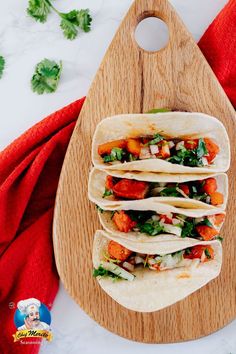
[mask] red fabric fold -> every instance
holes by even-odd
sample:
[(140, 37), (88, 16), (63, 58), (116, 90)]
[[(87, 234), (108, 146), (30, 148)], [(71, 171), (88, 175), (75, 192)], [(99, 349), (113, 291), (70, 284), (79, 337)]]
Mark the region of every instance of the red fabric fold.
[[(7, 354), (33, 354), (38, 352), (40, 345), (23, 345), (18, 342), (14, 343), (12, 336), (16, 330), (13, 320), (15, 310), (18, 301), (33, 297), (39, 299), (50, 309), (58, 289), (58, 276), (55, 267), (51, 236), (54, 201), (61, 168), (68, 143), (78, 116), (84, 101), (83, 98), (51, 115), (36, 125), (16, 140), (0, 154), (0, 292), (0, 353)], [(210, 26), (200, 41), (199, 45), (233, 104), (236, 106), (236, 90), (235, 86), (236, 78), (236, 2), (231, 0)]]
[[(68, 143), (78, 116), (84, 102), (84, 98), (56, 112), (37, 124), (16, 140), (0, 154), (0, 284), (0, 330), (1, 334), (0, 347), (0, 354), (37, 353), (39, 349), (39, 344), (32, 344), (28, 345), (13, 341), (12, 335), (17, 331), (13, 320), (16, 307), (18, 301), (33, 297), (38, 299), (50, 308), (58, 290), (58, 277), (55, 265), (51, 238), (53, 211), (57, 186), (61, 169)], [(30, 341), (39, 341), (35, 338)]]
[(236, 107), (236, 0), (230, 0), (227, 4), (208, 28), (202, 37), (199, 42), (199, 46), (213, 70), (220, 83), (231, 101), (234, 107)]

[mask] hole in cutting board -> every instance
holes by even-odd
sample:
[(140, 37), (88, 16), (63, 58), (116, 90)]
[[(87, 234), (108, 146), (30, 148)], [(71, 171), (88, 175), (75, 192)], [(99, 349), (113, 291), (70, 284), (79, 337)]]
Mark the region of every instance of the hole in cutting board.
[(156, 17), (148, 17), (140, 21), (135, 30), (134, 36), (136, 41), (139, 46), (146, 51), (153, 52), (157, 51), (163, 48), (167, 45), (169, 38), (169, 33), (168, 28), (165, 22), (160, 19)]

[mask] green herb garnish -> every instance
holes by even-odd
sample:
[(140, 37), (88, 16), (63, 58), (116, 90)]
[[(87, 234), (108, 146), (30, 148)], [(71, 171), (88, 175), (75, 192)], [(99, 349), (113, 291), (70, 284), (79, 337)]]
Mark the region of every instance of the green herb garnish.
[(75, 39), (78, 33), (78, 28), (85, 32), (89, 32), (92, 20), (88, 9), (74, 10), (67, 13), (63, 13), (57, 10), (52, 4), (51, 0), (29, 0), (28, 4), (27, 13), (33, 18), (37, 21), (42, 23), (46, 22), (49, 14), (52, 10), (60, 16), (61, 20), (60, 26), (61, 26), (63, 33), (66, 38), (71, 40)]
[(154, 220), (149, 220), (151, 221), (146, 222), (143, 224), (138, 224), (137, 227), (138, 227), (140, 232), (143, 233), (147, 234), (151, 236), (155, 236), (163, 232), (164, 230), (163, 226), (161, 226), (159, 222)]
[(197, 167), (203, 166), (203, 164), (202, 157), (206, 155), (208, 151), (205, 144), (203, 139), (200, 138), (198, 143), (198, 147), (196, 149), (190, 150), (189, 150), (184, 147), (177, 151), (176, 154), (166, 160), (172, 163), (186, 166)]
[(158, 134), (154, 134), (153, 139), (147, 143), (143, 145), (145, 146), (154, 145), (163, 140), (164, 140), (164, 137), (161, 135), (157, 133)]
[(205, 254), (208, 259), (211, 259), (211, 256), (209, 251), (206, 247), (205, 252)]
[(96, 209), (100, 212), (103, 213), (104, 211), (105, 210), (100, 207), (101, 206), (96, 205)]
[(221, 243), (223, 241), (223, 237), (219, 236), (218, 237), (217, 235), (216, 240), (219, 240)]
[(197, 156), (198, 158), (202, 158), (204, 156), (208, 154), (208, 149), (207, 151), (206, 145), (203, 139), (201, 138), (200, 137), (198, 144), (198, 146), (196, 150)]
[(175, 187), (167, 187), (160, 192), (160, 196), (167, 196), (178, 197), (182, 197), (182, 194), (180, 193), (176, 190), (177, 186)]
[(114, 148), (110, 151), (112, 152), (108, 155), (105, 155), (103, 158), (103, 160), (105, 163), (110, 162), (116, 161), (118, 161), (116, 160), (121, 161), (122, 159), (125, 155), (125, 151), (123, 149), (119, 148)]
[(110, 189), (105, 188), (105, 190), (103, 194), (102, 198), (104, 198), (113, 194), (113, 191)]
[(118, 275), (117, 275), (106, 269), (101, 265), (99, 265), (99, 266), (96, 270), (94, 267), (93, 272), (93, 277), (99, 277), (97, 276), (106, 277), (110, 277), (114, 279), (124, 279)]
[(62, 67), (62, 61), (58, 64), (54, 61), (52, 61), (48, 59), (44, 59), (36, 65), (35, 72), (31, 80), (31, 86), (33, 91), (39, 94), (47, 93), (51, 93), (56, 91), (60, 79)]
[(2, 77), (5, 66), (5, 60), (3, 56), (0, 56), (0, 79)]
[(195, 226), (194, 222), (188, 221), (186, 219), (182, 228), (181, 236), (182, 238), (189, 237), (196, 237)]
[(213, 224), (208, 220), (210, 219), (205, 218), (203, 221), (198, 224), (199, 225), (205, 225), (211, 227), (213, 227)]

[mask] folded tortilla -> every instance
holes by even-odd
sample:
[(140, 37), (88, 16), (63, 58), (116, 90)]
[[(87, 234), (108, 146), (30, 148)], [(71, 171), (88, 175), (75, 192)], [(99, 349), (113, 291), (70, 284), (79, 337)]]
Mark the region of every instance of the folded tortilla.
[[(202, 241), (194, 238), (188, 237), (183, 238), (179, 236), (172, 234), (167, 233), (159, 234), (155, 236), (151, 236), (144, 233), (138, 231), (122, 232), (118, 230), (115, 224), (112, 219), (112, 211), (104, 210), (103, 212), (99, 211), (98, 213), (101, 225), (108, 233), (112, 234), (115, 238), (119, 237), (127, 242), (128, 240), (133, 242), (150, 243), (155, 243), (162, 244), (166, 251), (171, 252), (177, 251), (177, 246), (181, 250), (180, 242), (187, 243), (191, 245), (197, 244)], [(158, 214), (162, 214), (167, 215), (171, 213), (183, 215), (188, 217), (199, 218), (216, 214), (215, 210), (210, 209), (205, 211), (196, 209), (186, 209), (176, 208), (169, 205), (162, 204), (158, 204), (155, 210)], [(141, 208), (135, 210), (152, 210), (149, 205), (145, 205)], [(218, 230), (219, 232), (224, 223), (222, 223)], [(226, 213), (221, 211), (221, 215)]]
[[(220, 272), (222, 261), (222, 249), (220, 241), (213, 241), (211, 242), (198, 242), (198, 245), (210, 245), (214, 250), (214, 259), (204, 263), (201, 263), (195, 266), (177, 268), (161, 271), (153, 271), (146, 268), (137, 269), (132, 272), (135, 276), (134, 281), (120, 280), (114, 282), (112, 279), (99, 277), (97, 279), (103, 290), (121, 305), (131, 310), (141, 312), (151, 312), (156, 311), (171, 305), (183, 299), (202, 287), (210, 281), (218, 276)], [(132, 251), (147, 254), (166, 254), (165, 250), (161, 248), (159, 244), (153, 243), (151, 250), (147, 250), (145, 245), (137, 243), (128, 243), (124, 240), (115, 238), (103, 231), (97, 231), (95, 235), (93, 249), (93, 264), (96, 269), (102, 264), (102, 260), (106, 251), (110, 240), (114, 240)], [(182, 250), (189, 247), (188, 243), (182, 243)]]
[[(219, 174), (203, 175), (187, 175), (182, 174), (178, 175), (174, 174), (160, 174), (148, 172), (142, 172), (138, 173), (134, 172), (102, 170), (92, 169), (89, 176), (88, 191), (89, 199), (103, 209), (114, 210), (119, 209), (123, 209), (123, 210), (140, 208), (141, 205), (145, 206), (148, 202), (148, 206), (153, 210), (157, 204), (162, 203), (171, 205), (175, 207), (190, 209), (215, 210), (215, 212), (225, 209), (228, 196), (228, 180), (227, 175), (223, 173)], [(218, 207), (194, 199), (182, 197), (163, 197), (159, 196), (151, 197), (139, 200), (124, 200), (116, 198), (112, 195), (103, 199), (103, 195), (105, 188), (106, 175), (112, 175), (113, 177), (133, 179), (148, 182), (164, 182), (168, 183), (175, 182), (180, 183), (197, 180), (203, 180), (213, 176), (216, 179), (218, 188), (216, 190), (224, 195), (224, 204), (217, 206)]]
[[(96, 168), (111, 170), (142, 171), (172, 173), (203, 173), (224, 172), (228, 170), (230, 163), (230, 148), (229, 139), (225, 127), (218, 119), (202, 113), (176, 112), (165, 112), (167, 113), (147, 114), (127, 114), (114, 116), (104, 119), (98, 124), (93, 138), (92, 151), (92, 157), (93, 163)], [(216, 142), (220, 150), (213, 163), (209, 166), (197, 167), (192, 167), (175, 164), (159, 158), (153, 159), (148, 159), (122, 163), (118, 161), (111, 163), (104, 163), (102, 158), (98, 153), (98, 146), (109, 141), (120, 139), (135, 138), (143, 136), (152, 136), (157, 133), (165, 135), (171, 138), (190, 139), (205, 138), (203, 137), (211, 138)]]

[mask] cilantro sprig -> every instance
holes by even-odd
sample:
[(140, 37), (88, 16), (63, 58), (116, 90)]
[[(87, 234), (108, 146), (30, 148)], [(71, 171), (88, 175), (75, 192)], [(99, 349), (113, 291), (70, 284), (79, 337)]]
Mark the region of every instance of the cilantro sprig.
[(96, 269), (95, 267), (93, 270), (93, 277), (99, 277), (97, 276), (106, 277), (110, 277), (114, 279), (112, 280), (116, 280), (121, 279), (123, 278), (118, 275), (117, 275), (106, 269), (101, 265), (98, 265), (100, 266)]
[(58, 65), (55, 61), (52, 61), (48, 59), (44, 59), (36, 65), (35, 72), (31, 80), (31, 86), (33, 91), (39, 94), (47, 93), (51, 93), (56, 91), (60, 79), (62, 67), (61, 61)]
[(154, 145), (163, 140), (164, 140), (164, 137), (161, 135), (157, 133), (158, 134), (154, 134), (153, 139), (144, 145), (145, 146)]
[(0, 56), (0, 80), (1, 78), (2, 77), (5, 66), (5, 60), (3, 56)]
[(91, 27), (92, 17), (90, 16), (89, 9), (73, 10), (66, 13), (61, 12), (56, 9), (52, 4), (50, 0), (29, 0), (28, 4), (27, 13), (33, 18), (37, 21), (42, 23), (46, 22), (49, 14), (53, 10), (61, 19), (60, 26), (63, 32), (64, 36), (68, 39), (72, 40), (76, 38), (78, 34), (79, 29), (85, 32), (89, 32)]
[(167, 160), (172, 163), (187, 166), (196, 167), (203, 166), (203, 159), (202, 161), (203, 156), (207, 155), (208, 153), (205, 142), (202, 138), (200, 138), (198, 144), (197, 148), (192, 150), (189, 150), (184, 147), (181, 148), (181, 149), (176, 152), (176, 155), (174, 155), (168, 159)]
[(103, 161), (106, 163), (116, 161), (121, 161), (125, 154), (125, 151), (123, 149), (119, 148), (114, 148), (110, 151), (112, 152), (108, 155), (106, 155), (103, 157)]

